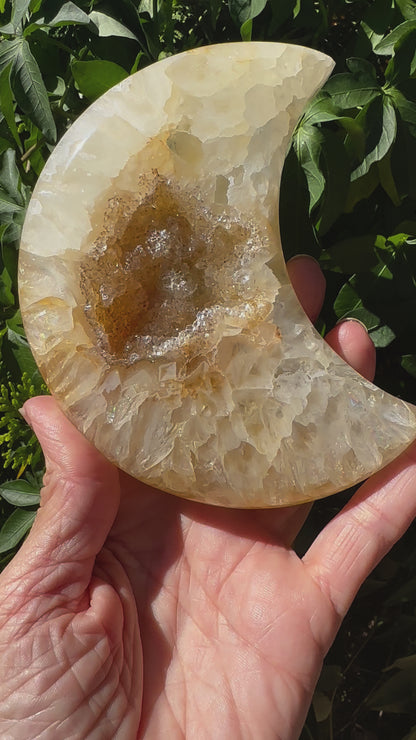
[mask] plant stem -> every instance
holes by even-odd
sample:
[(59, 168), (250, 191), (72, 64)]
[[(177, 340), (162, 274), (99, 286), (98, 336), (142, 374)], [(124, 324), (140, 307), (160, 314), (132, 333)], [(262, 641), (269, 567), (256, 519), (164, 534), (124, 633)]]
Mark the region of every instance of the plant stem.
[(34, 144), (21, 156), (21, 160), (22, 164), (28, 160), (34, 152), (38, 150), (45, 143), (45, 139), (43, 135), (42, 135), (40, 139)]

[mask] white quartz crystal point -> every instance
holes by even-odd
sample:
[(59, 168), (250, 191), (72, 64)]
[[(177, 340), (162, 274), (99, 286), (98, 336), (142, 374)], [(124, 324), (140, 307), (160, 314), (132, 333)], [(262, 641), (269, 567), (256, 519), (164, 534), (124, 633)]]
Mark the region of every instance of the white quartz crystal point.
[(278, 229), (278, 196), (282, 166), (293, 129), (309, 98), (320, 88), (332, 69), (332, 60), (319, 52), (293, 45), (251, 42), (201, 48), (158, 62), (122, 82), (90, 107), (71, 128), (54, 151), (42, 173), (29, 206), (20, 249), (20, 301), (27, 336), (46, 382), (70, 419), (108, 458), (137, 478), (166, 491), (195, 500), (232, 507), (271, 507), (298, 503), (331, 494), (364, 479), (398, 455), (416, 436), (416, 416), (411, 406), (379, 390), (348, 367), (320, 338), (299, 306), (285, 270)]

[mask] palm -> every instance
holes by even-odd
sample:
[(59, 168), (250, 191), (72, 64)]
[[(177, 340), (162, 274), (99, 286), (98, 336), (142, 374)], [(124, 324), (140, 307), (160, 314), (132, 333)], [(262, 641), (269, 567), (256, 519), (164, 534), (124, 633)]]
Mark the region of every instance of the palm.
[(300, 509), (272, 513), (272, 533), (269, 518), (259, 513), (209, 509), (144, 490), (136, 492), (134, 482), (129, 482), (118, 518), (108, 541), (108, 547), (118, 561), (123, 561), (136, 598), (143, 648), (145, 690), (141, 728), (152, 737), (276, 737), (276, 729), (285, 737), (296, 737), (324, 657), (339, 619), (330, 604), (288, 544), (305, 513)]

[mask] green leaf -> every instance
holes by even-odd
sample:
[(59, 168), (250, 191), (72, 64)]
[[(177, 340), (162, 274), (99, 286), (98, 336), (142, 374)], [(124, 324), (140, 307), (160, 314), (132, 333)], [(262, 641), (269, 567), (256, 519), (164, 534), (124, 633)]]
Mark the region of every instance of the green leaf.
[[(58, 27), (70, 25), (89, 25), (90, 19), (88, 15), (79, 7), (69, 0), (68, 2), (64, 2), (55, 16), (50, 12), (43, 17), (36, 20), (36, 25), (52, 27)], [(52, 6), (54, 9), (56, 6)]]
[(17, 285), (17, 276), (18, 254), (18, 250), (12, 246), (4, 244), (2, 247), (1, 252), (4, 266), (11, 278), (13, 287)]
[(378, 315), (363, 306), (359, 306), (343, 316), (342, 318), (356, 319), (357, 320), (364, 324), (366, 328), (369, 333), (374, 332), (380, 325), (380, 319)]
[(240, 29), (240, 33), (242, 41), (251, 41), (252, 37), (253, 23), (252, 19), (249, 19), (242, 24)]
[(338, 136), (331, 131), (323, 130), (323, 144), (321, 148), (321, 155), (322, 167), (325, 178), (325, 191), (319, 218), (319, 236), (324, 235), (344, 211), (349, 187), (350, 173), (349, 161), (343, 143)]
[(380, 88), (377, 83), (362, 76), (349, 73), (341, 73), (330, 78), (325, 85), (324, 90), (329, 93), (335, 106), (345, 109), (360, 108), (370, 102), (375, 98), (380, 95)]
[(3, 154), (3, 152), (10, 148), (10, 142), (6, 139), (2, 137), (0, 137), (0, 154)]
[(295, 5), (298, 13), (300, 8), (297, 5), (296, 0), (286, 0), (286, 2), (273, 2), (268, 4), (271, 5), (272, 17), (269, 27), (270, 37), (277, 32), (280, 27), (295, 16)]
[(21, 312), (19, 308), (11, 318), (7, 319), (7, 328), (15, 332), (22, 337), (25, 338), (25, 333), (22, 321)]
[(370, 338), (371, 338), (376, 349), (384, 348), (390, 345), (392, 341), (396, 338), (396, 335), (392, 329), (386, 325), (381, 326), (373, 330), (369, 329), (368, 326)]
[(387, 154), (395, 139), (397, 126), (395, 109), (387, 95), (383, 97), (379, 96), (372, 101), (362, 112), (364, 123), (367, 134), (364, 157), (360, 165), (351, 173), (351, 180), (358, 179), (368, 172), (372, 164), (379, 161)]
[(162, 0), (157, 0), (157, 4), (155, 9), (154, 0), (140, 0), (139, 7), (139, 13), (148, 13), (151, 18), (153, 18), (155, 14), (154, 11), (156, 8), (156, 14), (159, 11)]
[(81, 93), (92, 101), (98, 98), (109, 89), (126, 78), (128, 74), (124, 68), (110, 61), (98, 60), (90, 61), (74, 61), (71, 66), (74, 79), (78, 86)]
[(416, 3), (412, 0), (395, 0), (395, 4), (399, 8), (402, 15), (405, 20), (411, 20), (416, 19)]
[(298, 159), (292, 146), (286, 158), (282, 176), (282, 186), (280, 192), (280, 202), (279, 207), (282, 242), (285, 258), (288, 259), (296, 254), (305, 253), (318, 257), (320, 249), (309, 213), (309, 192), (305, 173)]
[(10, 63), (14, 64), (17, 57), (20, 51), (21, 41), (22, 39), (19, 38), (10, 40), (8, 39), (0, 41), (0, 72), (6, 67), (8, 67)]
[(0, 274), (0, 304), (5, 307), (9, 307), (14, 305), (15, 301), (14, 296), (12, 290), (12, 281), (8, 272), (5, 267)]
[(12, 197), (5, 191), (0, 187), (0, 217), (7, 213), (14, 213), (22, 210), (22, 206), (16, 203)]
[(52, 114), (45, 85), (37, 62), (30, 49), (27, 39), (21, 37), (13, 63), (14, 80), (13, 85), (17, 100), (23, 109), (43, 134), (49, 143), (55, 143), (57, 134), (55, 123)]
[(416, 30), (416, 20), (410, 20), (404, 22), (396, 27), (376, 45), (374, 50), (376, 54), (391, 56), (394, 51), (395, 45), (411, 32), (411, 31)]
[(324, 693), (327, 694), (333, 693), (333, 692), (341, 683), (343, 679), (343, 676), (341, 668), (339, 665), (329, 664), (325, 664), (322, 669), (317, 685), (317, 688)]
[(379, 261), (374, 249), (377, 240), (377, 236), (373, 234), (369, 234), (350, 238), (335, 243), (330, 250), (331, 262), (347, 274), (351, 274), (355, 272), (366, 272), (377, 265)]
[(416, 740), (416, 725), (411, 728), (410, 732), (405, 735), (406, 736), (401, 739), (403, 740)]
[(16, 163), (16, 152), (11, 148), (2, 154), (0, 165), (0, 187), (9, 197), (15, 203), (22, 206), (24, 202), (19, 189), (20, 179), (20, 175)]
[(37, 505), (40, 501), (39, 489), (35, 487), (27, 481), (23, 480), (12, 480), (0, 485), (0, 497), (2, 498), (10, 504), (17, 507), (24, 507)]
[(393, 9), (391, 0), (376, 0), (369, 4), (360, 24), (362, 29), (369, 41), (373, 50), (377, 44), (383, 37), (386, 31), (393, 19)]
[(405, 97), (401, 91), (394, 87), (388, 87), (386, 90), (386, 94), (391, 98), (395, 106), (399, 112), (402, 119), (407, 122), (416, 126), (416, 103), (409, 100)]
[(346, 64), (349, 70), (353, 75), (355, 79), (359, 79), (363, 82), (370, 84), (375, 84), (377, 87), (377, 72), (373, 64), (366, 59), (358, 57), (351, 57), (346, 60)]
[(383, 33), (378, 33), (373, 30), (363, 19), (360, 24), (362, 30), (370, 43), (373, 50), (377, 47), (377, 45), (383, 38)]
[(416, 354), (408, 354), (402, 356), (401, 361), (401, 365), (406, 372), (408, 372), (412, 377), (416, 378)]
[(257, 17), (263, 10), (267, 4), (267, 0), (228, 0), (229, 11), (233, 19), (237, 24), (240, 27), (247, 21)]
[(395, 606), (399, 604), (414, 602), (416, 598), (416, 576), (408, 580), (402, 585), (391, 593), (389, 595), (385, 603), (390, 606), (390, 605)]
[(416, 169), (413, 164), (416, 160), (416, 125), (413, 130), (401, 117), (401, 112), (399, 112), (398, 121), (398, 130), (391, 157), (391, 167), (394, 178), (400, 197), (404, 199), (407, 196), (414, 201), (416, 198)]
[(30, 5), (30, 9), (31, 13), (37, 13), (39, 10), (42, 4), (45, 3), (45, 0), (31, 0)]
[(15, 28), (19, 25), (28, 11), (30, 4), (31, 0), (13, 0), (12, 6), (13, 8), (11, 20)]
[(16, 33), (29, 8), (31, 0), (13, 0), (12, 7), (12, 13), (10, 23), (0, 28), (0, 32), (9, 34), (10, 33)]
[(21, 334), (8, 326), (7, 333), (3, 341), (3, 359), (12, 367), (14, 362), (20, 373), (26, 372), (31, 377), (38, 373), (38, 370), (28, 343), (24, 335)]
[(7, 519), (0, 531), (0, 553), (3, 553), (15, 547), (27, 533), (30, 529), (36, 516), (36, 511), (28, 511), (24, 509), (16, 509)]
[(408, 83), (409, 79), (413, 77), (416, 71), (416, 27), (408, 32), (405, 36), (398, 41), (395, 46), (394, 56), (390, 60), (386, 69), (385, 74), (386, 81), (391, 85), (402, 85)]
[(0, 77), (0, 92), (1, 110), (14, 139), (20, 151), (22, 152), (22, 147), (16, 124), (13, 98), (10, 81), (11, 79), (12, 62), (2, 70)]
[(328, 719), (331, 713), (332, 709), (332, 702), (328, 696), (319, 690), (315, 690), (313, 697), (312, 705), (317, 723), (321, 723)]
[(133, 74), (138, 71), (139, 66), (142, 60), (145, 55), (143, 51), (140, 51), (137, 55), (133, 65), (130, 71), (130, 75)]
[(380, 183), (394, 205), (398, 207), (401, 205), (401, 199), (394, 178), (391, 165), (391, 151), (381, 160), (377, 164), (379, 175)]
[(337, 120), (339, 116), (339, 108), (336, 107), (333, 100), (327, 92), (319, 92), (312, 100), (304, 114), (301, 124), (302, 126), (318, 124), (324, 122)]
[(356, 290), (349, 281), (342, 286), (334, 303), (334, 310), (339, 320), (353, 315), (354, 312), (363, 307), (362, 299), (358, 294)]
[(397, 669), (397, 673), (389, 678), (377, 689), (371, 693), (366, 703), (371, 709), (394, 713), (406, 713), (413, 714), (416, 700), (416, 656), (412, 655), (397, 661), (390, 668)]
[(325, 185), (325, 179), (320, 167), (321, 150), (324, 137), (321, 131), (316, 127), (307, 125), (299, 127), (293, 139), (294, 147), (296, 153), (299, 161), (305, 173), (308, 185), (310, 202), (309, 208), (310, 212), (319, 201), (324, 191)]
[(127, 38), (138, 41), (137, 36), (124, 25), (109, 15), (99, 11), (93, 11), (89, 14), (89, 18), (97, 29), (99, 37), (110, 37), (114, 36), (118, 37)]
[(414, 670), (416, 670), (416, 654), (412, 654), (401, 658), (396, 659), (393, 663), (386, 668), (385, 671), (388, 671), (396, 668), (402, 670), (409, 670), (413, 673)]

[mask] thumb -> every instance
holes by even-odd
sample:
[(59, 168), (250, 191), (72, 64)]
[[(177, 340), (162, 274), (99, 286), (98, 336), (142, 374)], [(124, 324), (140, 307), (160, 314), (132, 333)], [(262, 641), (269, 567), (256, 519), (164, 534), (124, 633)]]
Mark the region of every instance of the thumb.
[[(101, 455), (73, 426), (64, 415), (53, 398), (45, 396), (31, 399), (24, 404), (22, 414), (37, 435), (45, 456), (46, 469), (40, 507), (30, 534), (9, 567), (16, 568), (30, 580), (33, 573), (40, 587), (43, 581), (46, 590), (56, 593), (68, 592), (72, 585), (79, 591), (85, 589), (89, 581), (96, 556), (103, 546), (118, 510), (120, 494), (118, 470)], [(49, 574), (46, 580), (38, 578), (40, 572)]]

